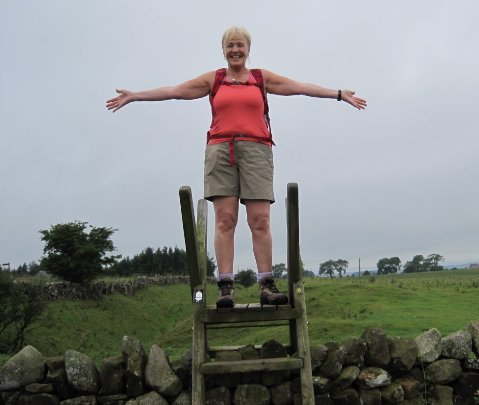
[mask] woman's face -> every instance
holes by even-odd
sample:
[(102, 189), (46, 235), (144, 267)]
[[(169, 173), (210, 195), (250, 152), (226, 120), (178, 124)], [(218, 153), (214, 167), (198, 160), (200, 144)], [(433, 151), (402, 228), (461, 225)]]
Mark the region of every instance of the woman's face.
[(235, 36), (227, 40), (224, 45), (223, 51), (226, 59), (229, 66), (233, 67), (244, 66), (249, 55), (249, 49), (248, 44), (246, 40), (243, 36)]

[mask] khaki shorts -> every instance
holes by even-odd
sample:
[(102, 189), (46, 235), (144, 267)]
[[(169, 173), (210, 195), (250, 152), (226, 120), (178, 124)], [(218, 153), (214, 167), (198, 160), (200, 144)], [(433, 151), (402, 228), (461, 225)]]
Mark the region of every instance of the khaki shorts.
[(242, 203), (246, 200), (268, 200), (272, 203), (274, 202), (273, 183), (273, 174), (274, 168), (272, 150), (271, 146), (257, 142), (247, 141), (234, 141), (234, 153), (237, 164), (232, 166), (230, 162), (229, 142), (224, 142), (206, 146), (204, 173), (204, 198), (212, 201), (214, 197), (227, 196), (239, 197)]

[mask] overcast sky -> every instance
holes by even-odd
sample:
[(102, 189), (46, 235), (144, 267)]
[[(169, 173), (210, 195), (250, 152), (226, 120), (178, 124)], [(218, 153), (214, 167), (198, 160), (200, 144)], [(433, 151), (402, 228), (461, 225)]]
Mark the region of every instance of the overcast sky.
[[(220, 44), (222, 34), (229, 25), (245, 25), (253, 39), (249, 66), (265, 68), (299, 81), (315, 83), (326, 87), (352, 89), (368, 101), (368, 109), (359, 112), (345, 103), (304, 97), (269, 97), (274, 138), (276, 204), (272, 205), (273, 263), (286, 262), (286, 226), (284, 201), (288, 182), (299, 183), (301, 253), (306, 268), (317, 272), (320, 263), (330, 259), (346, 259), (355, 271), (360, 257), (362, 269), (373, 268), (382, 257), (399, 256), (403, 263), (420, 254), (440, 253), (448, 264), (479, 262), (479, 117), (476, 100), (479, 90), (479, 2), (472, 0), (332, 1), (242, 1), (0, 0), (0, 263), (10, 262), (12, 268), (41, 258), (43, 246), (39, 231), (52, 225), (76, 220), (118, 229), (113, 238), (119, 254), (132, 257), (147, 247), (184, 246), (178, 195), (179, 186), (191, 185), (195, 201), (202, 197), (205, 134), (212, 118), (207, 100), (131, 104), (114, 114), (105, 109), (105, 101), (113, 96), (115, 88), (140, 90), (178, 83), (225, 65)], [(242, 208), (237, 232), (235, 269), (255, 268), (249, 233)], [(209, 250), (212, 254), (213, 212), (210, 204)]]

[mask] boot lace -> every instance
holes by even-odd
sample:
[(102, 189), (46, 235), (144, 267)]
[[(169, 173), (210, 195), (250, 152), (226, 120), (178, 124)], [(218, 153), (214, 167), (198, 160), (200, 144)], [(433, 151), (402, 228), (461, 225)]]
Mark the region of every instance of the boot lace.
[(274, 280), (267, 280), (265, 283), (265, 288), (269, 290), (270, 292), (275, 293), (279, 293), (279, 291), (275, 284)]
[(233, 288), (233, 287), (232, 283), (222, 283), (219, 287), (221, 295), (222, 296), (231, 295)]

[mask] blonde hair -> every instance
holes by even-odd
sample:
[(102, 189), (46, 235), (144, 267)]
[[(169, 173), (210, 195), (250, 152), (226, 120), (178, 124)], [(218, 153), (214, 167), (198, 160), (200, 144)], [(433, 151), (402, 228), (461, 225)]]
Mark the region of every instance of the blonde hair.
[(247, 30), (245, 28), (237, 26), (232, 26), (225, 31), (222, 37), (222, 48), (224, 49), (227, 42), (231, 39), (236, 36), (240, 36), (244, 37), (247, 43), (248, 48), (250, 49), (251, 45), (251, 36)]

